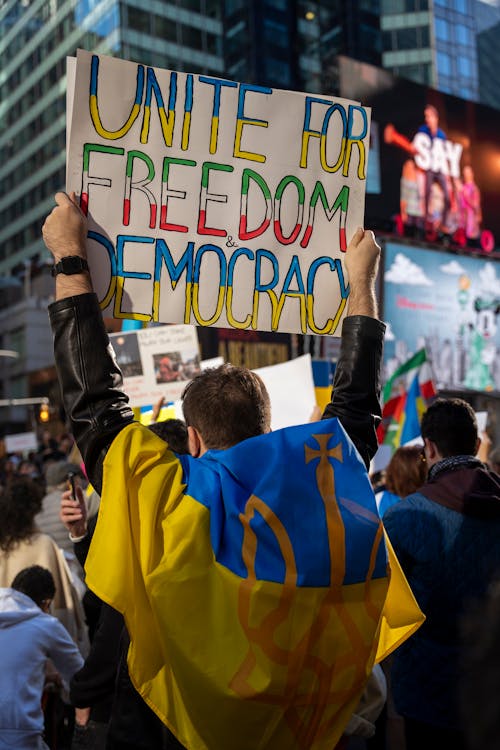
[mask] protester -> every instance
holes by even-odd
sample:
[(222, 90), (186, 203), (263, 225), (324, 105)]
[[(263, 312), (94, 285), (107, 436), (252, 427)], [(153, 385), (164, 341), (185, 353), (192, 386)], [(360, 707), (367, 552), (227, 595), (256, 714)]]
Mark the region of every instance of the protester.
[(462, 725), (464, 729), (467, 750), (497, 750), (500, 733), (500, 715), (496, 698), (500, 681), (500, 581), (496, 580), (491, 586), (484, 600), (476, 603), (466, 614), (462, 623), (463, 651), (459, 689)]
[[(86, 606), (97, 619), (93, 628), (91, 649), (82, 668), (74, 676), (71, 682), (71, 702), (76, 708), (76, 718), (72, 750), (83, 748), (118, 750), (174, 750), (176, 746), (166, 732), (162, 723), (135, 690), (128, 675), (127, 658), (129, 639), (122, 614), (100, 601), (90, 591)], [(84, 567), (98, 516), (88, 518), (82, 490), (76, 487), (77, 499), (73, 497), (70, 489), (62, 493), (61, 500), (60, 518), (68, 531), (80, 564)], [(149, 429), (163, 440), (178, 454), (188, 453), (187, 430), (184, 421), (177, 419), (168, 419), (150, 424)]]
[(63, 452), (59, 450), (58, 442), (51, 434), (49, 430), (43, 430), (37, 451), (34, 458), (39, 468), (40, 474), (45, 474), (47, 468), (51, 463), (64, 460), (65, 456)]
[(393, 655), (392, 686), (396, 708), (404, 718), (407, 750), (465, 747), (464, 731), (461, 725), (457, 694), (459, 682), (460, 642), (460, 621), (471, 600), (482, 598), (500, 566), (500, 477), (475, 458), (478, 448), (477, 423), (473, 409), (464, 400), (439, 398), (423, 414), (421, 426), (426, 462), (429, 470), (427, 482), (417, 492), (389, 508), (384, 515), (384, 525), (426, 620), (421, 629)]
[[(336, 372), (332, 401), (323, 416), (339, 418), (270, 433), (270, 400), (261, 379), (249, 370), (225, 365), (197, 376), (182, 396), (191, 456), (176, 456), (151, 432), (137, 424), (120, 387), (120, 373), (110, 353), (99, 308), (87, 271), (66, 276), (64, 258), (76, 255), (85, 259), (86, 221), (73, 200), (59, 192), (56, 207), (44, 224), (44, 240), (61, 270), (56, 279), (56, 301), (49, 310), (55, 337), (55, 354), (65, 407), (92, 484), (99, 490), (104, 479), (99, 519), (87, 563), (87, 580), (97, 593), (124, 614), (131, 641), (128, 660), (131, 678), (143, 696), (185, 746), (223, 750), (234, 747), (236, 729), (239, 750), (306, 746), (316, 750), (332, 750), (355, 707), (371, 669), (379, 641), (382, 611), (388, 594), (387, 564), (380, 525), (366, 471), (377, 446), (375, 427), (380, 417), (379, 378), (384, 326), (376, 318), (374, 284), (380, 252), (371, 232), (357, 231), (347, 250), (345, 261), (350, 283), (349, 315), (343, 323), (341, 352)], [(413, 611), (402, 629), (403, 638), (420, 623), (420, 613)], [(391, 587), (399, 571), (392, 561)], [(345, 429), (359, 452), (354, 451)]]
[(18, 477), (27, 477), (37, 481), (38, 484), (41, 479), (41, 476), (39, 472), (38, 468), (35, 462), (29, 458), (25, 459), (22, 459), (18, 465), (17, 474)]
[(0, 496), (0, 586), (7, 587), (20, 570), (28, 566), (38, 564), (49, 570), (54, 578), (56, 589), (52, 612), (66, 628), (84, 654), (88, 648), (87, 633), (81, 604), (71, 579), (70, 573), (62, 552), (48, 535), (39, 532), (34, 519), (41, 509), (42, 499), (42, 490), (31, 479), (19, 478), (11, 481)]
[(393, 455), (385, 471), (385, 481), (384, 488), (375, 493), (380, 516), (383, 517), (387, 509), (408, 495), (412, 494), (424, 483), (427, 476), (427, 469), (421, 445), (413, 445), (411, 446), (400, 446)]
[(50, 613), (50, 605), (56, 593), (54, 579), (48, 570), (36, 565), (22, 570), (16, 575), (9, 588), (0, 588), (0, 650), (1, 656), (0, 679), (0, 750), (40, 750), (47, 747), (42, 738), (44, 723), (41, 703), (46, 673), (47, 660), (50, 659), (64, 681), (68, 683), (73, 674), (81, 667), (83, 660), (76, 646), (63, 626)]

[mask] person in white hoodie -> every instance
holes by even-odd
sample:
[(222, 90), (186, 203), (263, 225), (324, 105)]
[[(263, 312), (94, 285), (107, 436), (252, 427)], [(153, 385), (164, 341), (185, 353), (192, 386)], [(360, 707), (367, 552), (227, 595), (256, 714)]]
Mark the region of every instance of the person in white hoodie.
[(62, 624), (48, 613), (55, 591), (54, 580), (50, 571), (36, 565), (24, 569), (17, 574), (10, 588), (0, 588), (0, 750), (41, 750), (48, 747), (43, 740), (44, 719), (41, 704), (46, 672), (46, 662), (50, 659), (64, 681), (68, 683), (74, 673), (82, 667), (83, 659), (71, 637)]

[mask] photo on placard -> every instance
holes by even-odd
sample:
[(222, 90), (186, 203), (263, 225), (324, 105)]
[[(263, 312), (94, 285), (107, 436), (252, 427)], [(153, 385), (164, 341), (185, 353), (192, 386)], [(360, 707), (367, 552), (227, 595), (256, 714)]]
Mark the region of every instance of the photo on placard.
[(125, 335), (118, 335), (113, 337), (113, 347), (116, 357), (117, 362), (125, 378), (135, 377), (143, 375), (143, 369), (141, 361), (138, 338), (136, 333), (128, 333)]
[(157, 353), (153, 354), (153, 364), (155, 376), (155, 380), (157, 384), (169, 383), (189, 380), (200, 372), (200, 363), (199, 356), (196, 352), (191, 353), (183, 359), (180, 351)]

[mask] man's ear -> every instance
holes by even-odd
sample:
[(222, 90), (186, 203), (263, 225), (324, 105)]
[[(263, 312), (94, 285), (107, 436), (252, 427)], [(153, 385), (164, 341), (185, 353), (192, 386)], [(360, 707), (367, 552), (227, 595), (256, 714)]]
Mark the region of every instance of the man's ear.
[[(481, 437), (478, 436), (476, 443), (476, 451), (474, 455), (479, 458), (479, 455), (478, 455), (483, 442), (481, 438)], [(486, 462), (486, 459), (483, 461)], [(479, 460), (483, 460), (483, 459), (481, 459)]]
[(196, 458), (202, 454), (202, 450), (203, 446), (201, 437), (197, 429), (191, 426), (187, 426), (188, 438), (188, 446), (190, 455)]
[(439, 452), (435, 443), (428, 438), (424, 438), (425, 453), (427, 461), (430, 465), (431, 463), (439, 461), (442, 457)]

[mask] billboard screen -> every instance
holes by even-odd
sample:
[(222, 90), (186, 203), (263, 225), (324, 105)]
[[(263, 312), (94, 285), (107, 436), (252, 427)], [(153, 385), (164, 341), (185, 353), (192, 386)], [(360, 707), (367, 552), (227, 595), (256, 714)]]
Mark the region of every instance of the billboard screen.
[(340, 94), (356, 98), (372, 108), (372, 121), (376, 138), (372, 139), (369, 161), (366, 204), (367, 225), (379, 227), (385, 224), (398, 234), (432, 242), (444, 241), (450, 246), (473, 248), (488, 252), (500, 249), (500, 213), (498, 209), (498, 186), (500, 179), (500, 111), (451, 96), (412, 82), (395, 77), (387, 71), (343, 57), (339, 57)]
[(432, 362), (437, 388), (444, 390), (472, 390), (500, 394), (500, 262), (480, 257), (435, 250), (394, 242), (385, 242), (383, 262), (384, 287), (383, 317), (387, 324), (384, 359), (386, 380), (395, 369), (424, 346)]

